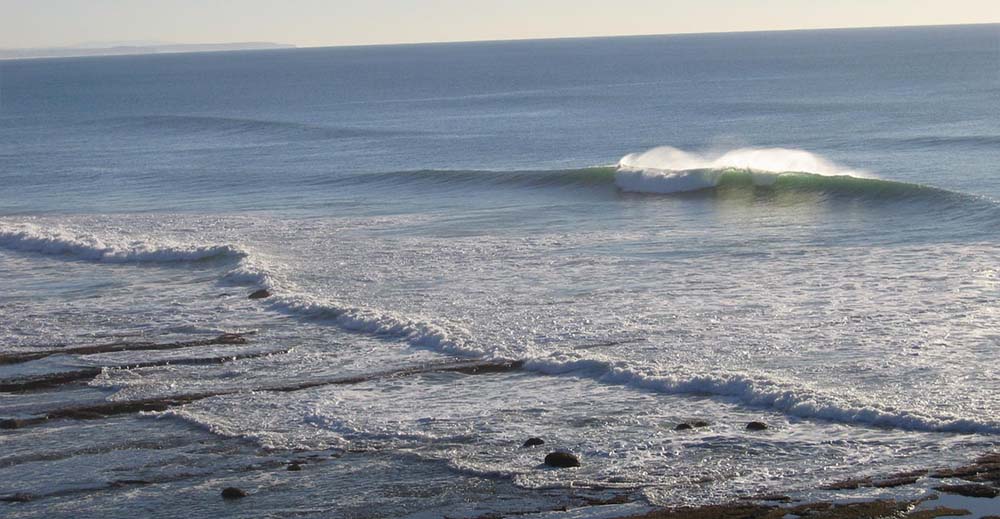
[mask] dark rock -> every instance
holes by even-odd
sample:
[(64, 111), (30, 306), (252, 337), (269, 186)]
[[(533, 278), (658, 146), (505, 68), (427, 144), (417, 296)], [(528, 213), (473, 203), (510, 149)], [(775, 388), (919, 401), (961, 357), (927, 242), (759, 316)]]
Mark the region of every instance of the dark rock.
[(824, 490), (852, 490), (864, 487), (871, 487), (873, 482), (870, 477), (865, 477), (863, 478), (851, 479), (839, 481), (820, 488)]
[(34, 496), (30, 494), (26, 493), (17, 493), (10, 496), (0, 498), (0, 501), (9, 502), (28, 502), (33, 500)]
[(113, 488), (119, 488), (128, 486), (132, 486), (139, 485), (137, 486), (151, 485), (152, 481), (134, 479), (136, 480), (126, 479), (116, 480), (111, 482), (110, 485)]
[(997, 497), (1000, 493), (1000, 489), (989, 486), (977, 484), (961, 484), (959, 485), (945, 485), (934, 487), (934, 490), (942, 492), (956, 494), (968, 497), (989, 498)]
[(596, 506), (617, 505), (626, 504), (632, 502), (632, 497), (626, 493), (617, 494), (605, 497), (579, 496), (588, 506)]
[(990, 483), (991, 482), (997, 485), (1000, 485), (1000, 470), (994, 470), (991, 471), (978, 473), (972, 476), (965, 478), (966, 480), (971, 481), (986, 483)]
[(268, 290), (264, 289), (260, 289), (255, 291), (248, 296), (249, 299), (261, 299), (270, 297), (272, 294)]
[(746, 426), (746, 430), (751, 431), (760, 431), (768, 429), (768, 425), (762, 422), (755, 421), (749, 422)]
[(225, 333), (216, 337), (215, 341), (221, 344), (245, 344), (248, 342), (246, 338), (240, 334), (232, 333)]
[(579, 467), (580, 465), (579, 457), (567, 452), (550, 452), (544, 459), (544, 463), (549, 466), (559, 468)]
[(248, 494), (244, 490), (234, 487), (228, 487), (222, 490), (221, 495), (224, 499), (230, 500), (235, 499), (239, 499), (247, 496)]
[(681, 423), (676, 426), (674, 430), (679, 431), (691, 430), (695, 427), (691, 424), (687, 423)]
[(710, 423), (706, 421), (700, 420), (696, 420), (689, 423), (696, 428), (706, 427), (710, 425)]
[(533, 437), (528, 439), (522, 444), (522, 448), (526, 448), (531, 447), (542, 445), (545, 443), (543, 439), (537, 437)]
[(291, 463), (287, 468), (288, 471), (300, 471), (302, 470), (302, 466), (298, 463)]
[(911, 485), (915, 483), (919, 480), (919, 476), (903, 476), (901, 477), (892, 477), (873, 481), (871, 486), (875, 488), (892, 488), (902, 486)]
[(991, 453), (978, 457), (975, 461), (976, 464), (984, 465), (987, 464), (1000, 464), (1000, 451), (995, 453)]
[(0, 421), (0, 429), (16, 429), (24, 427), (26, 424), (24, 420), (16, 419), (5, 419)]

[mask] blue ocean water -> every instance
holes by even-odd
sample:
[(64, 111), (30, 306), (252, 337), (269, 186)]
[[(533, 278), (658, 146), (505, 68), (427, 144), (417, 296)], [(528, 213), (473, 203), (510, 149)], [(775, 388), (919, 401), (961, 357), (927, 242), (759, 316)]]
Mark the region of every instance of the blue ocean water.
[[(0, 348), (6, 352), (125, 338), (161, 340), (254, 331), (252, 347), (275, 355), (212, 365), (109, 369), (78, 390), (2, 396), (0, 417), (30, 416), (51, 406), (226, 391), (159, 414), (94, 425), (99, 446), (81, 446), (80, 423), (54, 423), (0, 435), (0, 495), (28, 492), (44, 498), (6, 510), (13, 514), (118, 512), (141, 501), (179, 514), (218, 505), (214, 488), (250, 460), (312, 451), (342, 455), (312, 476), (319, 484), (295, 489), (257, 469), (251, 483), (271, 504), (215, 510), (216, 514), (395, 516), (417, 513), (459, 516), (563, 506), (577, 489), (621, 491), (643, 504), (704, 503), (772, 492), (812, 492), (843, 477), (969, 460), (1000, 438), (997, 232), (1000, 222), (1000, 25), (574, 39), (0, 61)], [(289, 392), (251, 390), (458, 360), (516, 360), (520, 370), (490, 374), (435, 373)], [(56, 357), (1, 369), (2, 378), (150, 361), (148, 352)], [(518, 448), (529, 435), (582, 455), (581, 469), (544, 470), (538, 452)], [(448, 498), (410, 495), (389, 487), (406, 479), (437, 482)], [(226, 465), (184, 449), (212, 441), (239, 446)], [(144, 435), (180, 451), (170, 456), (134, 440)], [(124, 479), (158, 482), (126, 494), (114, 483)], [(674, 425), (696, 418), (712, 424), (693, 432), (675, 432)], [(352, 497), (316, 504), (323, 492), (349, 489)], [(749, 419), (772, 425), (763, 435), (744, 431)], [(251, 302), (245, 295), (263, 286), (275, 295)], [(221, 345), (208, 353), (227, 356), (240, 349)]]

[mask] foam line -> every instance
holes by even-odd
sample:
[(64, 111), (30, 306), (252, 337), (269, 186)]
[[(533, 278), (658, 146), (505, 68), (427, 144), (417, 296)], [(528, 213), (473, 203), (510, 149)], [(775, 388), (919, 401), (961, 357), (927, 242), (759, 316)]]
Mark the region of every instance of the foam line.
[(236, 258), (246, 257), (247, 253), (236, 247), (228, 245), (196, 245), (173, 243), (156, 243), (140, 240), (111, 240), (59, 228), (42, 228), (33, 224), (23, 224), (12, 226), (0, 224), (0, 246), (6, 249), (108, 263), (163, 263), (196, 261), (221, 257)]
[(973, 433), (1000, 436), (1000, 424), (946, 416), (937, 416), (911, 411), (849, 401), (806, 388), (761, 377), (754, 378), (737, 374), (665, 374), (636, 369), (621, 362), (581, 357), (559, 356), (560, 357), (526, 360), (524, 367), (529, 370), (552, 375), (570, 375), (590, 377), (601, 382), (632, 387), (667, 394), (685, 394), (708, 395), (733, 398), (746, 405), (773, 409), (790, 416), (808, 419), (819, 419), (848, 424), (876, 426), (910, 431), (948, 433)]

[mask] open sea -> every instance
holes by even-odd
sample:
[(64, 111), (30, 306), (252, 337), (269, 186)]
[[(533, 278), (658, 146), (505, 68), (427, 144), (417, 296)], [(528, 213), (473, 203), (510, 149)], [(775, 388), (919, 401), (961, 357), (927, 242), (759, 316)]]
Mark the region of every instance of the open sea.
[[(816, 490), (845, 478), (966, 462), (1000, 442), (1000, 24), (327, 48), (0, 61), (0, 355), (109, 343), (189, 341), (240, 332), (248, 341), (167, 349), (55, 355), (0, 366), (0, 384), (94, 369), (94, 377), (41, 389), (0, 392), (0, 419), (30, 419), (58, 409), (177, 397), (176, 405), (137, 413), (61, 418), (0, 432), (0, 497), (31, 494), (29, 503), (0, 502), (3, 517), (476, 517), (571, 508), (610, 499), (641, 506), (715, 503), (777, 492), (801, 498), (886, 496), (900, 489)], [(580, 456), (581, 467), (561, 470), (543, 466), (544, 454), (560, 448)], [(230, 485), (252, 494), (239, 502), (218, 497)], [(545, 445), (522, 449), (525, 439), (538, 436)], [(765, 422), (768, 430), (746, 431), (749, 421)], [(696, 420), (708, 426), (674, 430)], [(271, 297), (247, 299), (260, 288)]]

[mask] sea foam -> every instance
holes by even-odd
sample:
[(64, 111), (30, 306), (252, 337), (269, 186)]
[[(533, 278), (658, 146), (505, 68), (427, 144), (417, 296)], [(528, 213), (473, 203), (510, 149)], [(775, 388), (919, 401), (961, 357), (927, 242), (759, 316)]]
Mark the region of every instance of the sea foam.
[(248, 256), (246, 252), (237, 247), (229, 245), (197, 245), (168, 242), (158, 242), (121, 238), (104, 238), (63, 228), (46, 228), (30, 223), (13, 225), (0, 224), (0, 247), (8, 249), (76, 259), (112, 263), (163, 263), (196, 261), (217, 258), (242, 258)]
[(619, 360), (580, 356), (561, 352), (545, 355), (528, 352), (518, 356), (504, 355), (479, 343), (471, 332), (454, 324), (313, 296), (299, 289), (264, 258), (232, 245), (193, 245), (121, 238), (109, 239), (61, 228), (45, 228), (32, 224), (3, 225), (0, 229), (0, 247), (11, 249), (107, 263), (142, 262), (179, 262), (224, 257), (239, 260), (219, 278), (224, 283), (265, 288), (275, 294), (261, 302), (271, 309), (305, 319), (321, 321), (348, 331), (403, 341), (413, 346), (452, 355), (502, 361), (522, 361), (525, 369), (543, 374), (588, 377), (603, 383), (627, 386), (667, 394), (694, 394), (733, 398), (745, 405), (771, 409), (796, 417), (925, 432), (966, 433), (1000, 435), (1000, 424), (889, 407), (876, 403), (839, 397), (798, 384), (777, 381), (764, 376), (750, 376), (745, 374), (664, 372)]
[(864, 425), (922, 432), (1000, 434), (1000, 423), (974, 420), (948, 416), (937, 416), (910, 410), (892, 408), (873, 403), (854, 401), (803, 386), (774, 380), (767, 377), (727, 373), (664, 373), (607, 359), (577, 357), (564, 355), (526, 360), (525, 369), (552, 375), (570, 375), (590, 377), (604, 383), (622, 385), (665, 394), (681, 394), (704, 395), (733, 398), (745, 405), (776, 410), (790, 416), (808, 419), (818, 419), (847, 424)]

